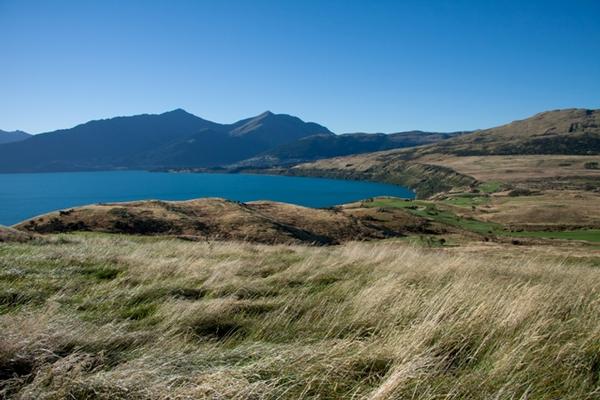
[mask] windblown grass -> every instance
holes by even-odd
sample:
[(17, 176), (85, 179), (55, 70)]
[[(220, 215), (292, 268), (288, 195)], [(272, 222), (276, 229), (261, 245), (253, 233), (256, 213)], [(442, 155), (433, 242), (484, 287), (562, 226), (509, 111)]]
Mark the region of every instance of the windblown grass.
[(463, 252), (459, 249), (422, 249), (394, 242), (354, 243), (336, 247), (265, 246), (236, 243), (197, 243), (162, 239), (88, 234), (67, 236), (42, 244), (0, 244), (0, 397), (27, 399), (181, 399), (196, 398), (219, 399), (389, 399), (464, 399), (479, 398), (591, 399), (600, 397), (600, 268), (495, 251)]

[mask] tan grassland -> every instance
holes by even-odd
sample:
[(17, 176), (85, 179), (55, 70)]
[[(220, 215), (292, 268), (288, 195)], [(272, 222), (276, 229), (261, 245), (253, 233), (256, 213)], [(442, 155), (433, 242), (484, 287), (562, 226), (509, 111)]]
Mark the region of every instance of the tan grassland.
[(418, 248), (401, 241), (356, 242), (330, 247), (287, 245), (267, 246), (236, 242), (192, 242), (166, 238), (81, 233), (49, 236), (42, 242), (0, 244), (0, 397), (20, 399), (501, 399), (596, 399), (600, 397), (600, 251), (590, 248), (521, 247), (479, 242), (458, 248)]
[(557, 178), (588, 177), (600, 180), (600, 169), (585, 168), (586, 163), (595, 162), (600, 166), (600, 156), (554, 155), (515, 155), (457, 156), (437, 154), (423, 157), (419, 161), (424, 163), (448, 167), (460, 173), (471, 176), (481, 181), (495, 181), (513, 183), (540, 179)]

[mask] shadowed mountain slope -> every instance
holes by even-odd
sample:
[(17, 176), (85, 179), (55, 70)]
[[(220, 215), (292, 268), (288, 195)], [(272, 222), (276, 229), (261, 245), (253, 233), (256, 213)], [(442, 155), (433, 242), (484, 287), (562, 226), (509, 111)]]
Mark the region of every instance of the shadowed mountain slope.
[(269, 113), (228, 125), (208, 121), (180, 109), (157, 115), (140, 115), (92, 121), (72, 128), (36, 135), (29, 140), (0, 146), (0, 172), (60, 171), (114, 169), (155, 168), (177, 166), (214, 166), (234, 162), (257, 154), (277, 145), (315, 134), (333, 134), (326, 128), (314, 123), (306, 123), (295, 117)]
[(295, 141), (281, 145), (258, 156), (238, 163), (238, 166), (254, 166), (259, 167), (264, 166), (283, 165), (309, 161), (325, 158), (380, 151), (392, 149), (412, 147), (434, 143), (467, 133), (463, 132), (442, 133), (417, 131), (409, 131), (389, 134), (379, 133), (351, 133), (339, 135), (317, 135), (301, 138)]
[(22, 141), (27, 139), (33, 136), (25, 132), (19, 130), (13, 131), (6, 131), (0, 130), (0, 144), (4, 144), (9, 143)]
[(175, 110), (159, 115), (140, 115), (91, 121), (72, 128), (36, 135), (29, 140), (0, 146), (0, 171), (12, 172), (31, 171), (61, 171), (112, 168), (130, 168), (138, 166), (131, 157), (154, 149), (175, 140), (181, 140), (201, 130), (219, 128), (218, 124), (199, 118), (182, 110)]
[(276, 146), (291, 142), (303, 137), (315, 134), (334, 137), (335, 135), (326, 128), (318, 124), (310, 122), (304, 122), (299, 118), (287, 115), (266, 112), (256, 117), (243, 120), (219, 129), (209, 129), (190, 136), (186, 140), (173, 142), (152, 152), (143, 154), (139, 164), (147, 165), (152, 162), (157, 166), (180, 167), (213, 167), (236, 163)]
[(253, 139), (262, 143), (270, 148), (294, 141), (303, 138), (307, 136), (306, 132), (311, 131), (324, 136), (330, 137), (334, 137), (333, 133), (326, 128), (318, 124), (311, 122), (305, 122), (296, 117), (282, 114), (277, 114), (267, 111), (259, 116), (239, 121), (232, 125), (230, 133), (232, 137), (247, 137), (251, 136)]

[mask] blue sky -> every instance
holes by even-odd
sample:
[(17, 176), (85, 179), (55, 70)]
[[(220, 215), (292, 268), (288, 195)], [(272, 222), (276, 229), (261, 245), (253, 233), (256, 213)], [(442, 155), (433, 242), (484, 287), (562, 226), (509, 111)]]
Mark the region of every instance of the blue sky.
[(230, 122), (268, 110), (291, 114), (323, 124), (338, 133), (359, 131), (388, 132), (415, 129), (446, 131), (490, 127), (545, 110), (574, 107), (600, 108), (600, 0), (532, 1), (376, 1), (313, 1), (309, 0), (251, 1), (50, 1), (0, 0), (0, 130), (21, 129), (35, 133), (68, 127), (92, 119), (141, 113), (157, 113), (180, 107), (199, 116), (219, 122)]

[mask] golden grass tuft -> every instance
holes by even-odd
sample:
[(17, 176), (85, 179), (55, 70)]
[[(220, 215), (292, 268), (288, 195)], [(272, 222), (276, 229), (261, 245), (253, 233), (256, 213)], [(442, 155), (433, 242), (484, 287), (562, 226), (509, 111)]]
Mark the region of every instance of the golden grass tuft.
[(573, 260), (560, 253), (555, 257), (532, 251), (518, 255), (494, 244), (471, 252), (464, 249), (422, 249), (395, 242), (351, 243), (336, 247), (268, 246), (231, 242), (199, 243), (169, 239), (88, 234), (60, 236), (46, 243), (0, 243), (0, 397), (26, 399), (92, 398), (97, 399), (334, 399), (461, 399), (482, 398), (513, 399), (594, 399), (600, 396), (600, 270), (586, 263), (590, 257)]

